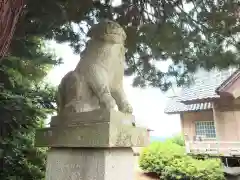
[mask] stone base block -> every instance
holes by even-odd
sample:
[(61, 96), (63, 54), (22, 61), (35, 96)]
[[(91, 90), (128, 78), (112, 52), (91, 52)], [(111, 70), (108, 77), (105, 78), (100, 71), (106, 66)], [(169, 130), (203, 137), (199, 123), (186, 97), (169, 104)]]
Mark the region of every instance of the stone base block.
[(131, 148), (84, 148), (51, 148), (48, 153), (47, 159), (46, 180), (134, 180), (134, 159), (133, 153)]
[(52, 118), (51, 127), (47, 128), (38, 129), (36, 133), (36, 141), (35, 145), (38, 147), (92, 147), (100, 148), (109, 147), (143, 147), (149, 145), (149, 140), (148, 133), (146, 128), (132, 126), (132, 119), (135, 118), (131, 115), (124, 114), (113, 110), (108, 110), (100, 109), (94, 111), (81, 113), (77, 113), (69, 114), (65, 116), (56, 116)]

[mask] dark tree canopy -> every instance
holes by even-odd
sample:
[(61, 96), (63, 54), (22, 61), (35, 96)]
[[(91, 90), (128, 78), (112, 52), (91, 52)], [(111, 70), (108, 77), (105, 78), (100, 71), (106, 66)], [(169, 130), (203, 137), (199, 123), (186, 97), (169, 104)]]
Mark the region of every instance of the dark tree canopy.
[[(42, 123), (46, 120), (48, 114), (54, 112), (55, 93), (55, 89), (50, 86), (45, 84), (42, 80), (53, 66), (59, 63), (59, 60), (55, 58), (54, 54), (45, 47), (43, 41), (40, 36), (26, 35), (19, 40), (19, 37), (15, 34), (11, 48), (11, 55), (2, 59), (0, 66), (0, 179), (3, 180), (31, 180), (41, 180), (44, 178), (45, 170), (45, 150), (34, 147), (34, 138), (36, 128), (41, 127)], [(19, 49), (15, 46), (21, 43), (24, 48)]]
[[(54, 39), (58, 42), (69, 42), (75, 53), (79, 53), (85, 43), (86, 27), (90, 27), (95, 23), (104, 18), (113, 19), (120, 23), (126, 30), (128, 37), (126, 44), (127, 50), (126, 54), (127, 60), (126, 75), (134, 75), (135, 79), (133, 83), (134, 86), (150, 86), (159, 87), (163, 90), (167, 90), (173, 84), (181, 85), (189, 80), (188, 73), (195, 71), (198, 66), (203, 67), (208, 70), (214, 67), (225, 68), (231, 65), (236, 66), (240, 63), (239, 54), (239, 42), (238, 33), (240, 29), (239, 22), (239, 3), (235, 0), (218, 0), (214, 1), (206, 0), (123, 0), (119, 6), (112, 6), (112, 1), (108, 0), (103, 1), (65, 0), (54, 0), (50, 1), (42, 0), (27, 0), (24, 15), (20, 20), (17, 35), (19, 38), (14, 40), (11, 49), (18, 52), (32, 45), (20, 38), (25, 36), (34, 35), (41, 36), (47, 39)], [(167, 72), (161, 71), (154, 63), (159, 62), (168, 61), (173, 61)]]

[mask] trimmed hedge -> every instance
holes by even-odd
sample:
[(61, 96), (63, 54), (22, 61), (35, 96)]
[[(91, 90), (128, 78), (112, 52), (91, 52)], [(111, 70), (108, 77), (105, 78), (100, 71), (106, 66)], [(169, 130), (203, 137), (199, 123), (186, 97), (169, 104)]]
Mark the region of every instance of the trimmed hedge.
[(158, 174), (162, 180), (225, 180), (223, 172), (221, 161), (217, 159), (198, 160), (193, 158), (190, 156), (186, 155), (184, 147), (178, 145), (169, 141), (164, 142), (157, 142), (153, 143), (149, 146), (144, 149), (140, 156), (140, 167), (146, 172), (152, 172)]

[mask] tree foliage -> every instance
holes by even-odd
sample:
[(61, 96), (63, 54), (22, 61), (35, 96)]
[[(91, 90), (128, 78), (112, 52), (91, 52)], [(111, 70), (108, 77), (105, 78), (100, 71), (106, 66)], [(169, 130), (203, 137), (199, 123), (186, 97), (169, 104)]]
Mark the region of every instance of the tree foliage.
[(217, 159), (198, 160), (186, 155), (184, 147), (178, 145), (178, 144), (168, 141), (167, 142), (157, 143), (153, 143), (148, 147), (145, 148), (140, 156), (140, 167), (146, 172), (156, 173), (161, 179), (166, 180), (199, 180), (197, 179), (206, 180), (224, 180), (224, 176), (221, 161)]
[[(22, 49), (16, 49), (12, 48), (11, 55), (3, 59), (0, 65), (0, 129), (0, 143), (1, 155), (0, 180), (26, 180), (24, 179), (40, 180), (44, 178), (45, 162), (45, 153), (44, 149), (38, 149), (34, 147), (34, 133), (36, 129), (41, 126), (47, 115), (55, 110), (54, 104), (55, 100), (55, 89), (48, 85), (43, 83), (42, 79), (53, 66), (54, 64), (58, 64), (59, 62), (44, 46), (43, 40), (40, 37), (27, 35), (20, 41), (26, 43), (27, 48), (24, 49), (24, 43)], [(13, 37), (17, 42), (17, 36)]]
[[(225, 68), (230, 65), (237, 66), (239, 63), (239, 39), (237, 36), (240, 29), (239, 22), (239, 8), (237, 0), (218, 0), (214, 1), (202, 0), (122, 0), (120, 6), (113, 6), (110, 0), (97, 1), (61, 0), (46, 1), (38, 0), (26, 0), (25, 14), (19, 22), (18, 38), (12, 44), (12, 48), (19, 51), (29, 47), (29, 43), (20, 38), (29, 35), (35, 35), (57, 40), (57, 42), (68, 42), (77, 54), (82, 50), (86, 40), (85, 34), (88, 28), (102, 19), (106, 18), (115, 20), (121, 24), (126, 30), (128, 37), (126, 43), (127, 50), (126, 53), (127, 60), (126, 75), (135, 75), (133, 85), (138, 86), (150, 86), (159, 87), (163, 90), (169, 89), (173, 84), (180, 85), (190, 80), (189, 72), (193, 72), (200, 66), (208, 70), (214, 67)], [(173, 62), (167, 71), (161, 70), (161, 62), (169, 61)]]

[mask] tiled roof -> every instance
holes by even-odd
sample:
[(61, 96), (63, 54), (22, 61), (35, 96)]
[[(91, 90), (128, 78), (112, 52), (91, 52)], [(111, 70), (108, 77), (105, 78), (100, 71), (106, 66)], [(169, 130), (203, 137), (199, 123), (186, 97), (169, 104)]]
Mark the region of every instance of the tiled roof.
[(216, 89), (216, 93), (218, 93), (219, 94), (222, 90), (223, 92), (224, 88), (229, 87), (227, 86), (231, 86), (232, 82), (233, 84), (235, 80), (236, 81), (240, 76), (240, 70), (239, 69), (236, 71), (228, 78)]
[(191, 104), (187, 105), (180, 102), (178, 97), (171, 97), (164, 111), (165, 113), (170, 114), (178, 113), (182, 112), (186, 112), (202, 110), (207, 110), (212, 109), (212, 103), (210, 102), (199, 103), (195, 104)]
[(236, 71), (236, 69), (230, 68), (229, 70), (225, 70), (221, 71), (217, 70), (213, 70), (209, 72), (205, 71), (201, 69), (197, 72), (195, 73), (194, 78), (195, 79), (194, 84), (190, 85), (190, 87), (184, 87), (178, 97), (170, 98), (170, 99), (165, 109), (165, 113), (170, 113), (168, 114), (183, 112), (192, 111), (205, 110), (212, 109), (212, 104), (211, 102), (207, 102), (191, 104), (184, 104), (184, 102), (189, 101), (201, 99), (218, 98), (219, 96), (215, 92), (218, 87), (229, 77)]
[(187, 87), (183, 88), (181, 93), (179, 97), (180, 97), (180, 101), (188, 101), (200, 99), (211, 98), (215, 98), (219, 97), (215, 92), (218, 87), (229, 77), (237, 70), (232, 68), (228, 70), (224, 70), (220, 71), (218, 70), (213, 70), (209, 72), (202, 70), (202, 69), (197, 72), (195, 76), (195, 79), (194, 84), (193, 84), (189, 87)]

